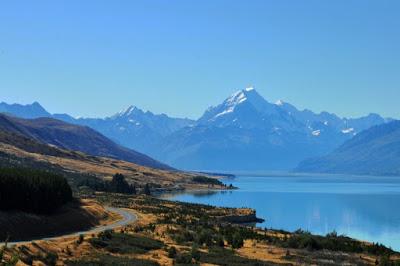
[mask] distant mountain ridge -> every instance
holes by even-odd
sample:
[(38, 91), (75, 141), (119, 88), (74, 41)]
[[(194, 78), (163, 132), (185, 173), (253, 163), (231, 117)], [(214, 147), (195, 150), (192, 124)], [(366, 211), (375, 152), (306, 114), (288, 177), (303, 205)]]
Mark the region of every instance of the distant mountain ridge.
[[(280, 101), (273, 103), (268, 102), (253, 88), (246, 88), (233, 94), (220, 104), (216, 106), (208, 108), (198, 120), (171, 118), (164, 114), (154, 114), (149, 111), (145, 112), (135, 106), (131, 106), (124, 110), (106, 118), (74, 118), (66, 114), (50, 114), (46, 112), (29, 112), (59, 119), (74, 124), (89, 126), (122, 145), (142, 152), (178, 168), (196, 170), (285, 170), (293, 168), (301, 161), (307, 158), (319, 156), (329, 153), (360, 132), (373, 126), (385, 123), (389, 121), (376, 114), (371, 114), (364, 117), (351, 119), (343, 118), (327, 112), (317, 114), (309, 110), (299, 110), (291, 104)], [(6, 110), (11, 114), (10, 109), (3, 106), (0, 111)], [(20, 116), (25, 113), (20, 111), (14, 115)], [(27, 109), (34, 107), (30, 104)]]
[[(43, 117), (34, 119), (27, 119), (12, 117), (0, 113), (0, 131), (11, 133), (30, 139), (36, 140), (40, 143), (49, 144), (65, 149), (82, 152), (90, 155), (108, 157), (123, 160), (145, 166), (161, 169), (171, 169), (170, 167), (155, 160), (145, 155), (116, 144), (91, 128), (67, 123), (56, 119)], [(11, 143), (15, 146), (19, 145), (16, 143)]]
[(275, 104), (267, 101), (253, 88), (247, 88), (233, 94), (220, 104), (214, 107), (210, 107), (198, 121), (195, 126), (184, 128), (167, 137), (164, 143), (161, 160), (181, 168), (216, 170), (284, 170), (293, 168), (303, 159), (325, 154), (335, 149), (344, 142), (363, 130), (375, 125), (385, 123), (386, 119), (374, 114), (358, 119), (347, 119), (325, 112), (316, 114), (308, 110), (300, 111), (292, 105), (279, 101)]
[(8, 104), (4, 102), (0, 102), (0, 113), (3, 113), (12, 115), (23, 118), (29, 119), (34, 118), (45, 117), (49, 117), (52, 115), (44, 109), (38, 102), (33, 102), (35, 103), (25, 105), (17, 104)]
[(393, 121), (386, 124), (375, 126), (362, 132), (346, 142), (333, 152), (325, 156), (305, 160), (299, 164), (296, 171), (305, 172), (334, 173), (355, 174), (378, 175), (400, 175), (400, 121)]

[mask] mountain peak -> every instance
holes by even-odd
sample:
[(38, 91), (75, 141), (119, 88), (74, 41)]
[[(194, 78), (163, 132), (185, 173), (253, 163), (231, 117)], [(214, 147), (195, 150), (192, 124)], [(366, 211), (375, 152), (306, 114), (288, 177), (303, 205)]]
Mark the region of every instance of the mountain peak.
[(255, 90), (253, 86), (248, 86), (250, 87), (247, 87), (243, 90), (247, 92), (254, 91)]
[(245, 89), (241, 90), (238, 91), (231, 95), (225, 102), (231, 104), (239, 104), (244, 102), (248, 100), (249, 101), (253, 103), (255, 101), (266, 101), (262, 96), (258, 94), (254, 87), (246, 87)]
[[(226, 99), (223, 103), (219, 105), (214, 107), (210, 107), (199, 120), (201, 124), (203, 121), (209, 122), (219, 120), (219, 121), (223, 120), (228, 119), (227, 121), (238, 121), (238, 116), (243, 116), (248, 112), (256, 112), (252, 115), (259, 117), (259, 115), (272, 114), (276, 112), (276, 107), (272, 104), (265, 100), (254, 88), (250, 86), (246, 88), (238, 91), (233, 94)], [(236, 117), (231, 117), (233, 114)], [(228, 114), (230, 117), (227, 117)]]
[(120, 111), (117, 115), (118, 116), (129, 116), (133, 114), (142, 113), (144, 112), (139, 108), (133, 105), (130, 105), (129, 107)]

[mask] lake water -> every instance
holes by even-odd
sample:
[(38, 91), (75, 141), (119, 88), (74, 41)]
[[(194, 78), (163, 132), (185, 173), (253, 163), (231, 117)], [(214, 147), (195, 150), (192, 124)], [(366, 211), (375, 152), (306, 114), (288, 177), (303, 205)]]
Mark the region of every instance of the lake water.
[(362, 240), (382, 243), (400, 252), (400, 177), (366, 177), (321, 175), (317, 176), (249, 176), (244, 175), (229, 179), (224, 179), (224, 183), (233, 184), (241, 189), (232, 191), (194, 192), (164, 196), (170, 199), (174, 200), (228, 207), (248, 207), (256, 209), (258, 217), (266, 219), (264, 223), (258, 224), (258, 226), (293, 231), (300, 228), (316, 234), (324, 235), (335, 230), (339, 233)]

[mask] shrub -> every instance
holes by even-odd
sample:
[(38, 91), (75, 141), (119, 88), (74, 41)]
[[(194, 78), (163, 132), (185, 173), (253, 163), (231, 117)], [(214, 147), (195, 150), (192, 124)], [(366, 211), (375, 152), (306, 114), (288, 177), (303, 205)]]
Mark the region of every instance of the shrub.
[(168, 257), (171, 258), (175, 258), (177, 254), (176, 248), (173, 246), (169, 248), (168, 251)]
[(56, 265), (56, 263), (58, 259), (58, 255), (54, 253), (48, 253), (45, 255), (44, 262), (48, 265)]
[(176, 257), (175, 262), (177, 264), (191, 264), (192, 262), (192, 257), (190, 253), (183, 253), (181, 254), (180, 254)]
[(243, 247), (244, 243), (243, 237), (238, 233), (235, 233), (232, 238), (232, 244), (231, 242), (232, 248), (237, 249)]
[(99, 248), (104, 248), (108, 251), (113, 253), (126, 254), (132, 253), (137, 254), (143, 254), (151, 250), (155, 250), (163, 248), (163, 242), (142, 236), (138, 235), (123, 234), (107, 231), (106, 232), (100, 233), (98, 237), (90, 239), (89, 241), (94, 247)]
[(82, 234), (80, 234), (78, 239), (77, 242), (78, 245), (82, 244), (84, 240), (84, 235)]
[(198, 247), (199, 246), (193, 245), (191, 251), (190, 256), (191, 254), (192, 259), (196, 260), (194, 261), (199, 261), (200, 259), (200, 253)]
[(143, 190), (143, 193), (146, 195), (151, 195), (151, 192), (149, 184), (146, 184)]

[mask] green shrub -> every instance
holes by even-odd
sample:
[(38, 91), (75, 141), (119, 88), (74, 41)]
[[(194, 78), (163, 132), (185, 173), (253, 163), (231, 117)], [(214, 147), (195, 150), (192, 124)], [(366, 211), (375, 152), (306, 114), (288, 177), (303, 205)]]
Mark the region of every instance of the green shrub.
[(169, 248), (168, 251), (168, 257), (171, 258), (175, 258), (177, 254), (177, 251), (175, 247), (173, 246)]
[(58, 259), (58, 255), (55, 253), (50, 253), (52, 252), (48, 253), (47, 253), (44, 258), (44, 263), (45, 261), (46, 265), (56, 265)]
[(132, 253), (139, 254), (143, 254), (151, 250), (155, 250), (160, 249), (165, 245), (160, 241), (156, 240), (142, 236), (111, 232), (107, 230), (106, 232), (100, 233), (98, 237), (90, 239), (89, 241), (94, 247), (99, 248), (104, 248), (108, 251), (113, 253), (126, 254)]
[(84, 235), (82, 234), (80, 234), (78, 239), (77, 242), (78, 245), (82, 244), (84, 240)]
[(176, 265), (180, 265), (182, 264), (186, 265), (188, 264), (192, 264), (192, 255), (189, 253), (183, 253), (181, 254), (180, 254), (176, 257), (175, 261)]

